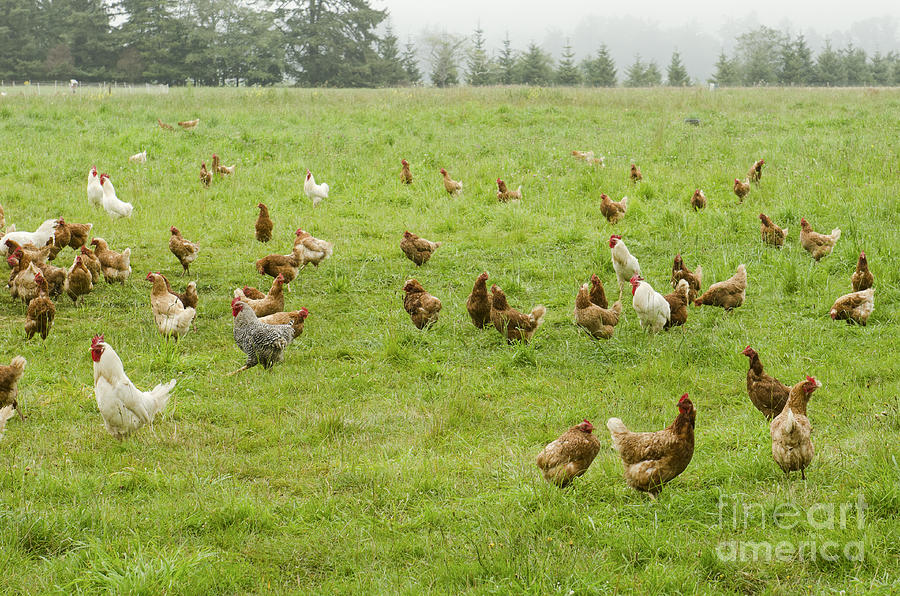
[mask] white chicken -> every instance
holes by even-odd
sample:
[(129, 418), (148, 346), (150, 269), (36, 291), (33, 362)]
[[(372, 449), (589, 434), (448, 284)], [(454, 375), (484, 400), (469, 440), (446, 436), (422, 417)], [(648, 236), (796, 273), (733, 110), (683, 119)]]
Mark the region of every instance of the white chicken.
[(639, 262), (629, 251), (622, 239), (621, 235), (611, 235), (609, 242), (613, 266), (616, 274), (619, 287), (619, 297), (621, 298), (625, 285), (633, 276), (641, 274)]
[(152, 422), (155, 415), (164, 408), (176, 383), (175, 378), (164, 384), (158, 385), (148, 392), (139, 391), (124, 372), (122, 361), (112, 347), (105, 343), (102, 334), (93, 337), (90, 351), (93, 365), (95, 395), (98, 407), (108, 432), (120, 441), (131, 433)]
[(102, 206), (110, 216), (116, 219), (126, 217), (130, 217), (133, 211), (133, 207), (131, 203), (127, 203), (122, 201), (117, 197), (115, 189), (108, 175), (104, 173), (100, 175), (100, 182), (103, 189)]
[(312, 201), (314, 207), (318, 205), (321, 200), (328, 198), (329, 186), (327, 183), (317, 184), (310, 170), (307, 171), (304, 187), (304, 192)]
[(662, 330), (671, 317), (670, 305), (663, 295), (657, 292), (636, 273), (630, 280), (633, 296), (633, 307), (639, 318), (641, 327), (650, 333), (656, 333)]
[(103, 189), (96, 166), (93, 166), (89, 171), (87, 185), (87, 196), (90, 204), (95, 207), (102, 207)]
[(145, 150), (141, 152), (133, 155), (129, 157), (129, 162), (134, 163), (145, 163), (147, 160), (147, 151)]
[(47, 219), (39, 226), (35, 232), (19, 231), (12, 231), (5, 234), (0, 239), (0, 254), (7, 256), (9, 248), (6, 243), (7, 240), (11, 240), (16, 243), (23, 246), (31, 244), (38, 248), (45, 247), (54, 236), (55, 230), (58, 224), (58, 219)]

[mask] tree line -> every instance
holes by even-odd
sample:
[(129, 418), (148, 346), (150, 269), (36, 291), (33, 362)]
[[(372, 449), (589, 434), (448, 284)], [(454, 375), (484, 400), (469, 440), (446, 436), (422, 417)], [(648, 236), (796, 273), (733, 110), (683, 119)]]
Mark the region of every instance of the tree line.
[[(579, 61), (568, 43), (557, 60), (532, 41), (522, 52), (513, 48), (508, 35), (492, 53), (480, 27), (469, 37), (441, 34), (402, 43), (387, 24), (388, 12), (372, 8), (366, 0), (0, 0), (0, 79), (78, 79), (84, 81), (154, 82), (175, 85), (267, 85), (288, 83), (306, 86), (366, 87), (419, 85), (426, 80), (438, 87), (466, 84), (475, 86), (511, 84), (608, 87), (683, 86), (694, 84), (676, 50), (666, 68), (638, 56), (621, 74), (605, 45)], [(859, 47), (832, 48), (829, 44), (815, 57), (802, 36), (794, 37), (763, 26), (738, 37), (734, 55), (720, 54), (711, 81), (721, 85), (900, 85), (900, 57), (894, 52), (869, 56)]]

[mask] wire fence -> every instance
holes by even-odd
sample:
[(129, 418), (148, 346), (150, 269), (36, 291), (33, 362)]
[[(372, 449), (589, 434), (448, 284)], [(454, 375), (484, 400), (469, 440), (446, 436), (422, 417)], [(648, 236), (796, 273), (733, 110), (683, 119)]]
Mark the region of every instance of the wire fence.
[(88, 93), (94, 95), (101, 93), (106, 94), (132, 94), (136, 93), (165, 94), (169, 93), (169, 86), (165, 84), (134, 84), (118, 82), (99, 82), (83, 83), (75, 80), (65, 81), (22, 81), (0, 80), (0, 95), (43, 95)]

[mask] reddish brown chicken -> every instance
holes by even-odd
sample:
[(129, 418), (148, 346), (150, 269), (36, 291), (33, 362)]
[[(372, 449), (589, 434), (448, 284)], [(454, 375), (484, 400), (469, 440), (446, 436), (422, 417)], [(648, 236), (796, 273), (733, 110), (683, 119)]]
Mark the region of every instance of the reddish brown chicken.
[(466, 307), (473, 323), (477, 328), (482, 329), (491, 324), (490, 315), (492, 299), (492, 295), (488, 293), (486, 285), (488, 274), (484, 272), (477, 277), (472, 291), (466, 301)]
[(538, 327), (542, 324), (546, 309), (541, 305), (535, 306), (529, 314), (524, 314), (509, 306), (506, 296), (496, 284), (491, 287), (492, 296), (491, 311), (490, 317), (495, 329), (505, 336), (508, 342), (519, 341), (526, 343), (531, 339)]
[(443, 305), (440, 300), (427, 292), (421, 284), (415, 279), (409, 279), (402, 288), (405, 294), (403, 301), (404, 310), (409, 314), (414, 325), (419, 329), (430, 327), (437, 322), (439, 313)]
[(694, 449), (694, 434), (696, 415), (696, 410), (687, 394), (683, 394), (677, 404), (679, 414), (671, 425), (663, 430), (655, 432), (631, 432), (619, 418), (610, 418), (607, 423), (615, 448), (624, 464), (626, 482), (634, 489), (650, 493), (654, 497), (661, 491), (664, 485), (682, 473), (691, 461)]
[(778, 247), (782, 247), (788, 232), (788, 228), (782, 229), (776, 224), (764, 213), (759, 213), (761, 238), (764, 243)]
[(600, 213), (606, 218), (608, 222), (614, 224), (624, 218), (627, 208), (627, 197), (623, 197), (621, 201), (617, 202), (612, 201), (608, 195), (601, 193)]
[(749, 365), (746, 380), (748, 395), (754, 406), (769, 420), (780, 414), (787, 402), (791, 388), (764, 372), (758, 353), (748, 345), (741, 353), (749, 358)]
[(268, 208), (265, 204), (260, 202), (257, 206), (259, 210), (259, 214), (255, 224), (256, 239), (261, 242), (266, 243), (271, 241), (274, 224), (270, 217)]
[(560, 488), (564, 488), (570, 484), (574, 478), (581, 476), (586, 472), (600, 450), (600, 442), (592, 432), (594, 427), (586, 418), (582, 423), (574, 426), (544, 448), (537, 457), (537, 465), (541, 470), (545, 480), (554, 484)]
[(869, 270), (865, 252), (861, 252), (859, 256), (856, 270), (851, 277), (851, 282), (854, 293), (866, 290), (872, 287), (874, 283), (874, 276)]

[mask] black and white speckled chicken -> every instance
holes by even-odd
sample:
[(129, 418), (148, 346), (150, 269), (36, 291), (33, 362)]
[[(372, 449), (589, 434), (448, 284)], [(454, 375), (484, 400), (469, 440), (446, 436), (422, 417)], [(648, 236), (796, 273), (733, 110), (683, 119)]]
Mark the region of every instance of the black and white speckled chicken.
[(267, 369), (284, 360), (283, 353), (285, 348), (294, 339), (294, 331), (291, 325), (273, 325), (260, 322), (253, 310), (246, 304), (235, 298), (232, 302), (232, 312), (234, 319), (234, 338), (238, 347), (247, 354), (247, 363), (231, 375), (260, 364)]

